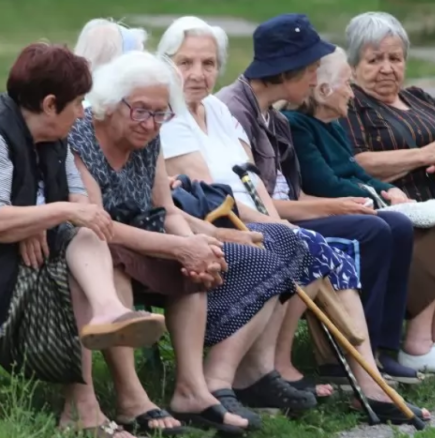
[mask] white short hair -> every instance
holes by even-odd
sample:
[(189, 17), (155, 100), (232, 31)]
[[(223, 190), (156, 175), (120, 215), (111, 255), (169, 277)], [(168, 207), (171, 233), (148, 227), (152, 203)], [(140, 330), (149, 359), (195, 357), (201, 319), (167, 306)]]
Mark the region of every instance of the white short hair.
[(217, 56), (218, 66), (221, 72), (224, 68), (227, 60), (228, 37), (224, 30), (218, 26), (212, 26), (200, 18), (192, 16), (184, 16), (174, 21), (167, 29), (161, 38), (158, 46), (157, 53), (161, 56), (167, 56), (171, 58), (177, 53), (183, 43), (186, 36), (202, 36), (204, 35), (213, 37), (215, 39), (217, 47)]
[(346, 34), (348, 58), (350, 65), (354, 67), (359, 64), (361, 57), (362, 50), (368, 45), (372, 45), (377, 48), (382, 41), (389, 36), (397, 37), (401, 40), (405, 57), (406, 59), (410, 45), (408, 34), (400, 22), (393, 15), (383, 12), (366, 12), (355, 17), (351, 20), (346, 29)]
[(338, 80), (343, 66), (348, 65), (347, 59), (347, 55), (344, 49), (336, 45), (334, 52), (321, 58), (319, 67), (317, 71), (317, 88), (323, 84), (329, 85), (331, 89), (335, 86)]
[(169, 93), (169, 103), (174, 113), (179, 114), (187, 110), (180, 81), (178, 75), (170, 63), (148, 52), (140, 51), (131, 51), (116, 58), (97, 69), (93, 75), (93, 87), (86, 99), (92, 108), (94, 117), (99, 120), (104, 120), (107, 114), (115, 109), (123, 99), (128, 98), (135, 89), (160, 85), (167, 86)]
[(127, 51), (134, 50), (144, 50), (146, 41), (148, 36), (147, 32), (141, 28), (128, 28), (122, 24), (110, 19), (97, 18), (91, 20), (84, 26), (79, 35), (74, 51), (76, 55), (82, 56), (89, 60), (92, 71), (116, 57)]

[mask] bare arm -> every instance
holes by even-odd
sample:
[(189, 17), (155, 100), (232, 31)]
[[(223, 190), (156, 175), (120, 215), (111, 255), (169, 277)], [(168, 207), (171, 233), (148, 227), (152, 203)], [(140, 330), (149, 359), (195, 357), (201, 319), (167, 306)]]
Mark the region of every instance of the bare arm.
[[(145, 255), (154, 256), (171, 259), (176, 259), (177, 248), (184, 243), (182, 237), (159, 233), (151, 232), (117, 222), (114, 222), (114, 236), (111, 243), (122, 245), (132, 250)], [(83, 181), (88, 192), (89, 202), (103, 206), (102, 196), (100, 188), (98, 184), (79, 157), (75, 153), (75, 162), (81, 174)]]
[[(209, 171), (208, 166), (200, 152), (192, 152), (165, 160), (168, 172), (172, 175), (179, 174), (185, 174), (193, 180), (203, 181), (209, 184), (213, 184), (213, 179)], [(262, 214), (246, 205), (241, 202), (236, 202), (241, 218), (245, 223), (254, 222), (270, 222), (270, 218), (267, 216)]]
[(315, 219), (328, 216), (331, 214), (328, 204), (332, 202), (332, 200), (317, 199), (319, 200), (300, 200), (296, 201), (290, 200), (274, 200), (275, 206), (281, 218), (291, 221), (297, 221)]
[(165, 163), (162, 152), (160, 152), (157, 162), (154, 185), (153, 192), (153, 204), (160, 207), (164, 207), (166, 210), (167, 216), (166, 214), (165, 228), (167, 232), (176, 235), (185, 236), (194, 235), (188, 223), (180, 213), (180, 210), (176, 208), (173, 202), (170, 188), (168, 182), (168, 175), (165, 167)]
[(9, 243), (18, 242), (40, 233), (46, 230), (54, 227), (62, 223), (70, 220), (71, 216), (71, 207), (68, 202), (59, 202), (38, 206), (20, 207), (5, 205), (0, 208), (0, 243)]
[(429, 162), (430, 158), (425, 147), (421, 149), (399, 150), (392, 151), (372, 152), (364, 152), (356, 155), (356, 160), (365, 170), (370, 175), (386, 182), (392, 182), (404, 176), (415, 169), (425, 166), (430, 166), (434, 162)]

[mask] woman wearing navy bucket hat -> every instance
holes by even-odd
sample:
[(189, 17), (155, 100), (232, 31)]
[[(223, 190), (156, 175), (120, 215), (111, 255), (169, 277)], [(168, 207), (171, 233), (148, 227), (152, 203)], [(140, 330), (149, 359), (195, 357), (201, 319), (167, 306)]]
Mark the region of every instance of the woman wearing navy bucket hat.
[[(290, 128), (287, 119), (272, 106), (281, 100), (299, 105), (308, 97), (310, 88), (316, 85), (317, 69), (321, 58), (335, 51), (335, 46), (321, 39), (306, 16), (299, 14), (285, 14), (273, 18), (260, 25), (254, 33), (254, 59), (245, 72), (232, 84), (220, 90), (216, 96), (228, 106), (232, 114), (239, 123), (239, 139), (251, 147), (247, 153), (259, 168), (261, 178), (267, 190), (260, 194), (265, 205), (274, 205), (280, 216), (298, 226), (316, 231), (326, 237), (329, 244), (346, 252), (353, 247), (358, 263), (362, 285), (362, 298), (372, 349), (376, 353), (378, 366), (385, 372), (404, 383), (416, 383), (422, 378), (416, 371), (400, 365), (389, 353), (399, 351), (402, 324), (405, 314), (408, 277), (411, 258), (413, 233), (411, 223), (399, 213), (391, 217), (394, 224), (392, 233), (377, 216), (372, 207), (366, 205), (367, 198), (350, 198), (326, 199), (305, 196), (301, 191), (300, 168), (293, 146)], [(276, 355), (276, 368), (285, 379), (294, 381), (300, 373), (290, 363), (289, 341), (283, 325)], [(373, 407), (381, 417), (390, 412), (391, 404), (367, 376), (361, 376), (359, 382), (370, 399), (376, 400)], [(341, 377), (340, 368), (331, 363), (328, 357), (327, 365), (320, 367), (319, 372), (326, 377)]]

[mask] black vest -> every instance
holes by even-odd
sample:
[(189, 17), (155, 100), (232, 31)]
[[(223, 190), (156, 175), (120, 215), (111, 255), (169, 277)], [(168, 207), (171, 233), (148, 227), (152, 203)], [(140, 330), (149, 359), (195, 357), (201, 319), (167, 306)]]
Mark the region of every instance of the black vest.
[[(66, 140), (34, 144), (32, 137), (19, 108), (8, 95), (5, 93), (0, 95), (0, 134), (7, 143), (10, 159), (13, 165), (13, 175), (11, 197), (11, 205), (16, 206), (32, 206), (36, 204), (38, 184), (40, 180), (44, 181), (45, 195), (46, 202), (67, 201), (69, 192), (65, 168), (65, 164), (67, 153), (67, 144)], [(15, 286), (20, 257), (18, 243), (11, 244), (0, 244), (0, 325), (4, 322), (7, 317), (12, 293)], [(50, 246), (51, 239), (47, 239)]]

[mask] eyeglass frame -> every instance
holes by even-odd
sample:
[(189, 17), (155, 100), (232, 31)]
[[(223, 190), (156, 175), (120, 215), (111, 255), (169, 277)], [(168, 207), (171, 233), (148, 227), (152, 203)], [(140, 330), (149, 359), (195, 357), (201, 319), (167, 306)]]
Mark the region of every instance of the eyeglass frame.
[[(152, 116), (154, 123), (161, 125), (170, 121), (175, 115), (170, 105), (169, 106), (169, 110), (165, 111), (157, 111), (157, 112), (149, 110), (145, 108), (136, 108), (132, 107), (132, 105), (127, 102), (125, 98), (123, 98), (122, 101), (125, 105), (129, 108), (130, 112), (129, 116), (132, 121), (140, 123), (148, 121)], [(133, 116), (133, 112), (138, 109), (141, 109), (147, 112), (147, 117), (141, 120), (135, 119)], [(169, 114), (169, 118), (160, 122), (155, 120), (155, 116), (159, 114)]]

